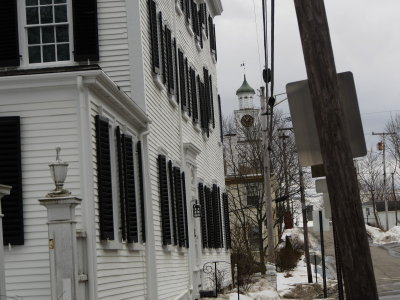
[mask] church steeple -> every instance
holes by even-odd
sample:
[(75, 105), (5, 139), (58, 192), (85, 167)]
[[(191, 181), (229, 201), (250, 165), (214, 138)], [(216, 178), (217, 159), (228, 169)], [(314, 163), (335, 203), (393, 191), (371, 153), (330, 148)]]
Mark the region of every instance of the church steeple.
[(255, 108), (254, 107), (253, 100), (254, 94), (255, 96), (255, 91), (248, 83), (246, 79), (246, 75), (244, 75), (244, 80), (241, 87), (237, 90), (236, 95), (238, 96), (239, 104), (239, 109)]

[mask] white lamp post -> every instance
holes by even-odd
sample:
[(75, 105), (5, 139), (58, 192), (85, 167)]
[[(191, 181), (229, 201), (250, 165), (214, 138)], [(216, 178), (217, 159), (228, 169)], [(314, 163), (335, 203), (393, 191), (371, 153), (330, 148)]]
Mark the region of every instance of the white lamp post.
[(51, 175), (55, 184), (55, 189), (49, 193), (45, 198), (39, 199), (40, 204), (46, 207), (48, 212), (48, 226), (49, 248), (52, 300), (57, 300), (62, 298), (64, 300), (77, 300), (78, 275), (77, 272), (77, 245), (76, 232), (75, 207), (81, 203), (81, 199), (71, 196), (69, 191), (63, 188), (67, 173), (68, 163), (60, 161), (60, 155), (61, 148), (57, 146), (56, 150), (57, 154), (56, 158), (56, 162), (49, 164)]

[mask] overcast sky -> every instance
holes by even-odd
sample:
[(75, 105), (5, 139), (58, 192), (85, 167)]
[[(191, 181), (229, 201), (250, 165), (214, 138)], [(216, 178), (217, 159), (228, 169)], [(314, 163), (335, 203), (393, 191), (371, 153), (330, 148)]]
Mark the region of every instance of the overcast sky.
[[(383, 131), (385, 122), (393, 115), (400, 112), (400, 0), (325, 0), (337, 72), (353, 71), (368, 149), (379, 140), (376, 136), (370, 136), (372, 131), (378, 132)], [(238, 103), (235, 93), (243, 81), (243, 70), (240, 66), (242, 62), (246, 62), (246, 73), (249, 84), (256, 90), (261, 84), (261, 70), (263, 66), (263, 50), (261, 0), (221, 0), (225, 11), (215, 21), (217, 29), (218, 65), (218, 86), (222, 101), (223, 114), (231, 114), (234, 109), (238, 109)], [(307, 79), (293, 0), (277, 0), (276, 4), (275, 63), (275, 94), (285, 92), (285, 85), (290, 82)], [(283, 110), (288, 111), (286, 104), (279, 105)]]

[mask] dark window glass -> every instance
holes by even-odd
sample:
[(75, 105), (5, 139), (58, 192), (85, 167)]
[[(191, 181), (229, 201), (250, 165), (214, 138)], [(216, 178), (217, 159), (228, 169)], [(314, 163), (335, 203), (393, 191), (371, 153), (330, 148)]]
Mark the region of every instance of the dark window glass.
[(29, 52), (29, 62), (32, 63), (40, 63), (41, 61), (41, 55), (40, 46), (31, 46), (28, 48)]
[(57, 26), (56, 29), (56, 39), (57, 43), (64, 42), (68, 42), (69, 40), (69, 36), (68, 27), (67, 25), (63, 25), (61, 26)]
[(40, 28), (38, 27), (34, 27), (32, 28), (28, 28), (28, 44), (40, 44)]
[(55, 46), (53, 45), (45, 45), (47, 46), (43, 46), (43, 62), (51, 62), (55, 61)]
[(26, 12), (27, 24), (37, 24), (39, 23), (38, 8), (36, 7), (28, 7), (27, 9), (26, 7)]
[(54, 43), (54, 27), (52, 26), (48, 26), (46, 27), (42, 27), (42, 42), (43, 44), (50, 43)]
[(43, 5), (48, 4), (52, 4), (52, 0), (40, 0), (40, 4)]
[(55, 6), (54, 9), (55, 19), (55, 23), (66, 22), (67, 22), (67, 6), (65, 5), (61, 5), (59, 6)]
[(66, 3), (66, 0), (54, 0), (54, 2), (55, 4)]
[(41, 22), (42, 24), (53, 23), (53, 11), (52, 6), (42, 6), (44, 7), (40, 7), (40, 14)]
[(29, 6), (38, 5), (38, 0), (26, 0), (26, 6)]
[(62, 61), (69, 60), (70, 58), (69, 44), (60, 44), (62, 45), (57, 45), (57, 59), (58, 61)]

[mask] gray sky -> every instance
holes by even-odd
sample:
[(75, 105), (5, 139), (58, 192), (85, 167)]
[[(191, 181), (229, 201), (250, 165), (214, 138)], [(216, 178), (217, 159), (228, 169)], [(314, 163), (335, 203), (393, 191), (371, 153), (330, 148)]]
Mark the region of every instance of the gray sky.
[[(337, 72), (353, 71), (368, 149), (378, 141), (378, 137), (371, 136), (371, 131), (383, 131), (385, 122), (393, 115), (400, 112), (400, 0), (325, 0)], [(264, 64), (262, 29), (261, 0), (222, 0), (224, 11), (222, 16), (216, 18), (218, 57), (218, 85), (222, 100), (222, 109), (224, 114), (229, 114), (239, 107), (235, 93), (243, 81), (243, 71), (240, 65), (245, 60), (247, 67), (246, 73), (249, 84), (256, 89), (261, 85), (261, 70)], [(285, 85), (290, 82), (307, 79), (293, 0), (277, 0), (276, 4), (275, 39), (276, 46), (275, 51), (275, 94), (285, 92)], [(282, 110), (288, 111), (286, 103), (279, 106)], [(259, 48), (258, 52), (256, 21), (258, 26)]]

